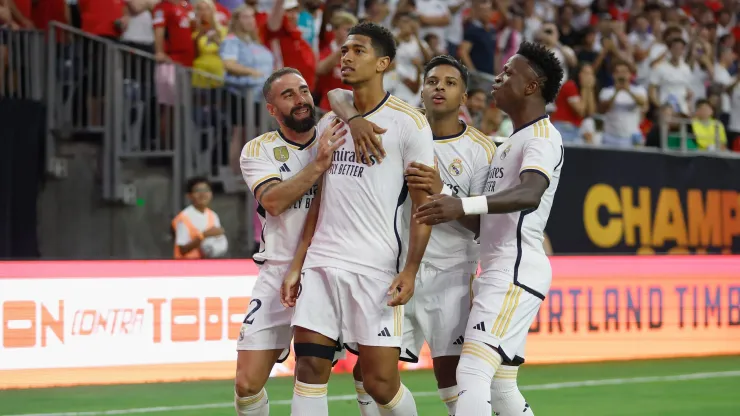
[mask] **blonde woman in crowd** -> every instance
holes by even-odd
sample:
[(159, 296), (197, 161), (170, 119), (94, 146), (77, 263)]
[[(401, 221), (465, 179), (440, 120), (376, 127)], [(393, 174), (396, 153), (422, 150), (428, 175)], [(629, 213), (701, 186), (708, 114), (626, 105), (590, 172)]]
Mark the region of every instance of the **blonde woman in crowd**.
[[(196, 47), (196, 57), (193, 63), (193, 68), (197, 71), (193, 74), (192, 85), (196, 88), (211, 89), (223, 86), (224, 65), (219, 54), (221, 44), (227, 34), (227, 29), (220, 24), (216, 17), (216, 8), (213, 0), (199, 0), (195, 5), (195, 17), (193, 37)], [(199, 73), (209, 74), (204, 75)]]
[[(247, 106), (253, 105), (255, 109), (255, 121), (259, 120), (260, 106), (262, 99), (261, 87), (273, 69), (274, 63), (274, 57), (270, 50), (262, 44), (255, 17), (255, 10), (252, 6), (243, 5), (238, 7), (233, 11), (229, 27), (229, 33), (221, 46), (220, 55), (226, 71), (226, 81), (231, 103), (231, 118), (233, 129), (232, 139), (229, 153), (231, 165), (235, 173), (240, 173), (239, 162), (240, 151), (246, 142), (243, 126), (246, 121)], [(247, 102), (247, 94), (251, 91), (251, 102)]]
[[(274, 68), (274, 55), (262, 42), (258, 29), (256, 18), (256, 9), (247, 5), (242, 5), (233, 10), (228, 35), (222, 44), (220, 53), (226, 70), (226, 80), (229, 98), (227, 103), (231, 110), (232, 136), (229, 151), (229, 159), (231, 167), (234, 173), (240, 173), (239, 159), (242, 148), (247, 140), (244, 127), (247, 121), (246, 114), (248, 106), (254, 106), (255, 121), (252, 125), (259, 124), (263, 96), (260, 89)], [(253, 224), (255, 232), (254, 252), (259, 249), (259, 240), (261, 233), (261, 223), (255, 210), (253, 217)], [(251, 91), (251, 97), (247, 93)]]

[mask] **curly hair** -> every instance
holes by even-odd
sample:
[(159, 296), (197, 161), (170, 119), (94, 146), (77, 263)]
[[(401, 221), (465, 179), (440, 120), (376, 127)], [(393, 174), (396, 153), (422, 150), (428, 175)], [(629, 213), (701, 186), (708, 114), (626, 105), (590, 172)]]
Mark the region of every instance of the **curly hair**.
[(557, 57), (544, 45), (525, 41), (521, 43), (517, 53), (527, 59), (530, 65), (537, 75), (544, 78), (544, 82), (540, 86), (541, 94), (547, 105), (554, 101), (558, 93), (564, 76), (564, 72), (561, 63)]
[(386, 28), (371, 22), (361, 22), (350, 29), (348, 35), (358, 35), (365, 36), (371, 39), (371, 42), (377, 56), (382, 57), (389, 56), (391, 63), (394, 59), (396, 54), (396, 43), (393, 34)]
[(458, 70), (461, 76), (461, 80), (466, 88), (469, 84), (470, 74), (466, 66), (456, 59), (451, 56), (447, 55), (440, 55), (433, 58), (425, 65), (424, 70), (424, 80), (430, 71), (437, 66), (446, 65), (450, 66)]

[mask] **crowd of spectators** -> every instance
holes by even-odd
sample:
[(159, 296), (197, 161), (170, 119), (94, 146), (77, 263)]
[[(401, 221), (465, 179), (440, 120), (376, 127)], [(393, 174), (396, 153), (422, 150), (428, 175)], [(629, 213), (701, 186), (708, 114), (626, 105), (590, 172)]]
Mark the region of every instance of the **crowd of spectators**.
[[(328, 110), (327, 91), (342, 86), (339, 75), (340, 46), (351, 26), (364, 19), (391, 27), (397, 36), (398, 52), (393, 69), (386, 74), (386, 88), (412, 105), (420, 105), (421, 73), (424, 63), (437, 54), (453, 54), (474, 71), (481, 87), (489, 83), (524, 40), (541, 42), (549, 47), (562, 61), (567, 78), (558, 97), (549, 110), (565, 141), (620, 146), (661, 146), (661, 135), (655, 123), (670, 116), (668, 147), (682, 146), (676, 132), (685, 128), (693, 134), (686, 145), (693, 149), (740, 149), (740, 91), (737, 87), (740, 1), (693, 0), (295, 0), (0, 0), (0, 24), (7, 30), (46, 28), (51, 20), (69, 23), (83, 30), (153, 54), (159, 63), (156, 76), (157, 98), (164, 104), (175, 100), (172, 64), (196, 68), (191, 84), (198, 89), (224, 88), (235, 93), (250, 89), (257, 108), (260, 103), (259, 87), (273, 68), (289, 65), (300, 70), (309, 82), (319, 106)], [(510, 130), (509, 118), (489, 102), (486, 91), (473, 88), (461, 117), (491, 136), (506, 136)], [(687, 120), (682, 128), (676, 117)]]

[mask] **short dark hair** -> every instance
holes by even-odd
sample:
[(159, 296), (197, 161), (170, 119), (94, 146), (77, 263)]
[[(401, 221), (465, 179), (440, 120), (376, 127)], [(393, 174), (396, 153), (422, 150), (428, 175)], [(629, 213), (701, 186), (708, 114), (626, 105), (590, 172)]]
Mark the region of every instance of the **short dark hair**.
[(676, 37), (668, 41), (668, 44), (669, 48), (674, 46), (673, 45), (677, 43), (681, 43), (685, 47), (687, 43), (686, 42), (682, 37)]
[(627, 69), (631, 72), (632, 72), (632, 68), (631, 67), (628, 63), (627, 61), (620, 59), (615, 59), (611, 65), (611, 71), (614, 72), (618, 67), (623, 66), (627, 67)]
[(357, 24), (351, 28), (348, 35), (358, 35), (365, 36), (371, 39), (371, 43), (375, 52), (378, 57), (388, 56), (392, 62), (394, 60), (396, 53), (396, 43), (393, 35), (389, 30), (384, 27), (368, 21)]
[(486, 91), (480, 88), (475, 88), (468, 90), (467, 95), (468, 93), (468, 97), (471, 97), (477, 94), (481, 93), (487, 96), (488, 95)]
[(441, 55), (433, 57), (425, 66), (424, 69), (424, 80), (430, 71), (434, 68), (438, 66), (446, 65), (451, 66), (458, 70), (461, 76), (462, 81), (466, 88), (469, 84), (470, 78), (470, 74), (467, 68), (459, 61), (453, 57), (449, 55)]
[(705, 99), (700, 99), (695, 102), (695, 107), (697, 110), (700, 106), (705, 105), (710, 106), (713, 110), (713, 107), (709, 100)]
[(290, 74), (294, 74), (298, 75), (302, 77), (302, 74), (297, 69), (289, 67), (283, 67), (271, 73), (264, 83), (262, 91), (265, 100), (269, 101), (269, 95), (271, 91), (272, 85), (275, 81), (285, 75)]
[(517, 54), (527, 59), (530, 65), (537, 75), (545, 78), (544, 82), (540, 85), (541, 94), (546, 104), (553, 102), (557, 95), (563, 79), (564, 73), (562, 65), (558, 58), (542, 44), (524, 41), (520, 45)]
[(199, 184), (204, 183), (208, 185), (210, 188), (210, 183), (208, 179), (206, 177), (202, 176), (196, 176), (188, 179), (186, 185), (186, 190), (188, 194), (192, 193), (194, 188)]

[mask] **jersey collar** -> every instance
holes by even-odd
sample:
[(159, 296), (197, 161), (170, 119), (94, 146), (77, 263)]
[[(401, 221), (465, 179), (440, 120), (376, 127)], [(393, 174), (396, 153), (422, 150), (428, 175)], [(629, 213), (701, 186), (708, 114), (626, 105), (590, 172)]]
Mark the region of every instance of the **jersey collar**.
[(456, 139), (462, 136), (466, 132), (468, 128), (467, 124), (463, 121), (460, 121), (460, 124), (462, 124), (462, 130), (456, 134), (444, 136), (433, 136), (434, 141), (442, 141)]
[(313, 135), (310, 140), (303, 144), (297, 143), (290, 140), (286, 137), (280, 129), (276, 130), (280, 136), (282, 140), (292, 147), (298, 150), (303, 150), (307, 148), (312, 145), (316, 138), (316, 129), (314, 128)]
[(515, 130), (514, 131), (510, 136), (511, 137), (515, 134), (524, 129), (530, 126), (543, 119), (550, 118), (545, 114), (527, 123), (521, 127)]

